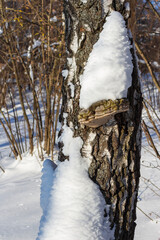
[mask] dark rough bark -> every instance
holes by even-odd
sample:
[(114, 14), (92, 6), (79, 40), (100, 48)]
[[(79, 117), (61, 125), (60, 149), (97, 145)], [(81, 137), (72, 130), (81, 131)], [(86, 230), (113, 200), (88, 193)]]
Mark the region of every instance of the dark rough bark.
[[(83, 146), (81, 150), (82, 155), (92, 160), (91, 164), (89, 168), (89, 175), (92, 180), (99, 185), (110, 211), (105, 214), (109, 215), (111, 229), (114, 229), (114, 239), (119, 240), (132, 240), (134, 236), (136, 213), (136, 207), (140, 170), (141, 131), (140, 125), (141, 121), (142, 100), (137, 70), (135, 53), (133, 47), (131, 50), (133, 58), (133, 62), (134, 68), (132, 76), (132, 85), (128, 91), (129, 111), (125, 113), (118, 114), (104, 125), (95, 129), (80, 125), (78, 121), (79, 106), (80, 84), (79, 76), (83, 73), (85, 64), (92, 49), (94, 44), (97, 40), (104, 24), (105, 16), (101, 1), (88, 0), (87, 4), (83, 4), (80, 0), (69, 0), (64, 3), (66, 22), (66, 38), (68, 53), (68, 67), (69, 73), (68, 78), (64, 81), (63, 92), (63, 99), (61, 117), (62, 126), (64, 123), (64, 113), (67, 113), (66, 123), (73, 131), (75, 137), (80, 136), (83, 140)], [(125, 16), (124, 4), (120, 4), (120, 1), (113, 1), (111, 6)], [(69, 157), (63, 155), (63, 141), (59, 145), (61, 150), (58, 158), (62, 161)], [(74, 87), (74, 97), (71, 89), (72, 83)], [(91, 145), (90, 151), (88, 151), (88, 145)], [(77, 43), (77, 47), (73, 43)]]

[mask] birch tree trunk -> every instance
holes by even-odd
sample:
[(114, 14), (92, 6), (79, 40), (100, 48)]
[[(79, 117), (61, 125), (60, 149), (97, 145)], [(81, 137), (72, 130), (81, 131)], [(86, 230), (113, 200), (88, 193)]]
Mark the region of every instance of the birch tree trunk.
[[(132, 240), (134, 237), (136, 214), (136, 206), (140, 172), (141, 129), (141, 120), (142, 100), (139, 80), (138, 77), (137, 66), (134, 48), (131, 49), (134, 67), (132, 75), (132, 86), (128, 89), (129, 111), (117, 114), (111, 121), (97, 128), (93, 128), (82, 125), (78, 122), (80, 89), (80, 75), (83, 73), (85, 65), (94, 45), (98, 39), (110, 7), (119, 12), (126, 17), (126, 13), (123, 1), (107, 1), (103, 3), (98, 0), (90, 0), (86, 1), (76, 0), (66, 0), (64, 3), (64, 9), (66, 24), (66, 42), (68, 54), (67, 69), (68, 67), (68, 76), (63, 85), (63, 99), (60, 120), (62, 124), (62, 128), (59, 135), (63, 132), (63, 125), (66, 125), (73, 130), (74, 137), (80, 136), (84, 142), (81, 151), (82, 156), (90, 159), (91, 163), (89, 170), (89, 176), (95, 183), (99, 185), (108, 206), (108, 210), (106, 214), (109, 218), (111, 232), (114, 231), (114, 239), (119, 240)], [(63, 151), (63, 141), (59, 142), (60, 149), (59, 161), (69, 160), (69, 156), (64, 156)], [(132, 7), (134, 13), (135, 1), (131, 1)], [(134, 16), (131, 11), (131, 18), (134, 18)]]

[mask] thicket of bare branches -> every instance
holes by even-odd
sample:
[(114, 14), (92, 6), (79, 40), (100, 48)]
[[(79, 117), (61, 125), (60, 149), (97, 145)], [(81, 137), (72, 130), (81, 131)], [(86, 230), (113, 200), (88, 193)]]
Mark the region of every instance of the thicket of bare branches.
[(143, 101), (144, 109), (146, 113), (147, 117), (147, 121), (143, 119), (142, 126), (147, 139), (148, 143), (154, 151), (157, 157), (160, 159), (160, 154), (157, 149), (152, 136), (155, 134), (160, 141), (160, 122), (159, 115), (160, 105), (160, 44), (159, 46), (160, 38), (160, 3), (156, 0), (152, 1), (148, 0), (144, 1), (140, 0), (137, 4), (136, 19), (134, 35), (135, 43), (136, 48), (139, 59), (139, 64), (143, 89)]
[[(62, 79), (62, 70), (65, 62), (64, 49), (64, 26), (62, 18), (62, 2), (50, 0), (22, 1), (8, 1), (0, 0), (0, 11), (1, 13), (0, 22), (0, 95), (1, 99), (0, 104), (0, 110), (1, 116), (0, 121), (6, 133), (15, 157), (21, 156), (23, 152), (29, 149), (32, 155), (34, 147), (34, 139), (36, 139), (40, 152), (40, 156), (43, 158), (42, 154), (43, 150), (48, 154), (53, 154), (53, 150), (55, 142), (57, 123), (60, 106)], [(21, 106), (23, 114), (23, 118), (19, 118), (17, 110), (17, 101)], [(13, 132), (11, 125), (12, 118), (14, 119), (16, 132)], [(14, 112), (10, 115), (9, 110), (11, 106)]]

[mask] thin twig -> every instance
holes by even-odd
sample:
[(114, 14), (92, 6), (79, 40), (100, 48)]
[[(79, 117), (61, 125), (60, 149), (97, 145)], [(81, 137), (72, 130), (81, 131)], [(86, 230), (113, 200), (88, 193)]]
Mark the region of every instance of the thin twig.
[(159, 14), (153, 5), (150, 0), (146, 0), (150, 6), (156, 16), (159, 20), (160, 22), (160, 15)]
[(153, 185), (153, 186), (159, 190), (160, 190), (160, 188), (155, 185), (150, 179), (144, 178), (146, 177), (141, 176), (141, 178)]
[(137, 206), (138, 209), (148, 218), (152, 221), (154, 221), (150, 216), (145, 213), (142, 209)]
[(146, 111), (150, 121), (153, 126), (154, 130), (156, 133), (160, 141), (160, 133), (156, 125), (155, 124), (155, 123), (152, 118), (146, 105), (144, 101), (143, 100), (143, 105)]
[(135, 45), (138, 52), (142, 58), (145, 62), (150, 73), (152, 77), (152, 79), (155, 85), (159, 91), (160, 93), (160, 86), (156, 77), (152, 69), (152, 67), (148, 60), (147, 59), (137, 43), (135, 41)]
[(0, 165), (0, 169), (5, 173), (5, 171)]
[(156, 147), (150, 134), (147, 126), (144, 120), (142, 122), (142, 127), (146, 136), (148, 142), (151, 147), (152, 147), (156, 154), (156, 155), (160, 160), (160, 155)]

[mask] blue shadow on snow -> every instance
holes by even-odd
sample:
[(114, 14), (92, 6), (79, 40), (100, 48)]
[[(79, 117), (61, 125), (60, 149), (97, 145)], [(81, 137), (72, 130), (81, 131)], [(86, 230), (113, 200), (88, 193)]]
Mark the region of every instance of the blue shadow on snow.
[(49, 159), (46, 159), (43, 164), (42, 172), (41, 183), (41, 188), (40, 201), (40, 205), (42, 209), (43, 213), (41, 218), (40, 223), (38, 237), (37, 236), (36, 240), (39, 240), (39, 237), (41, 233), (41, 229), (42, 229), (44, 224), (46, 220), (47, 212), (49, 201), (51, 194), (53, 184), (54, 176), (54, 170), (55, 170), (57, 166), (54, 162)]

